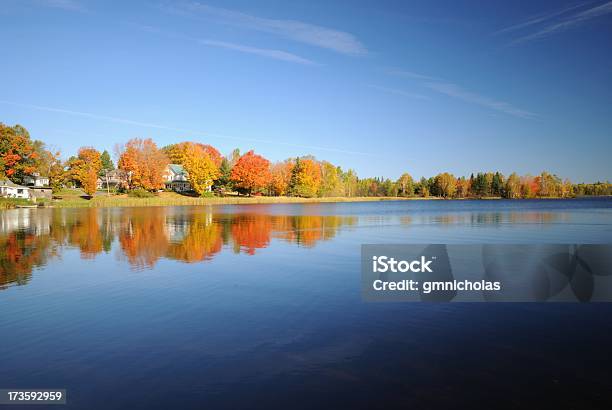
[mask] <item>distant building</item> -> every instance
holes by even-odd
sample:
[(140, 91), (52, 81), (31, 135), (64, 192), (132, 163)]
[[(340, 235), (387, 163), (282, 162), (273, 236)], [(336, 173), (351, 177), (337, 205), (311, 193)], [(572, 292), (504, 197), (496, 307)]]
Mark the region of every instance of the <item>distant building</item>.
[(47, 177), (42, 176), (38, 173), (35, 173), (30, 175), (26, 175), (24, 178), (24, 184), (28, 186), (41, 187), (48, 187), (49, 185), (49, 178)]
[(193, 190), (188, 180), (188, 174), (182, 165), (176, 164), (169, 164), (164, 175), (164, 180), (166, 188), (173, 190), (177, 192), (185, 192)]
[(17, 198), (30, 199), (30, 188), (25, 186), (18, 185), (7, 179), (3, 179), (5, 180), (0, 180), (0, 196), (8, 198)]
[(123, 186), (127, 186), (127, 174), (125, 171), (118, 169), (108, 171), (97, 179), (97, 189), (108, 189), (106, 188), (114, 189), (119, 188)]

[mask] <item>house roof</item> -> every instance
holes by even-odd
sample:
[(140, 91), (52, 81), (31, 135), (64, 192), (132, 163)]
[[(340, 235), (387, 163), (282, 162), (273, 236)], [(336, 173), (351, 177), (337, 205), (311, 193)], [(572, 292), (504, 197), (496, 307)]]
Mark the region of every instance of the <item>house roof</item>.
[(174, 173), (178, 175), (187, 175), (187, 173), (182, 165), (178, 164), (169, 164), (168, 166), (170, 170)]
[(19, 188), (23, 188), (30, 189), (27, 187), (16, 184), (11, 181), (7, 179), (4, 179), (0, 180), (0, 186), (10, 187)]

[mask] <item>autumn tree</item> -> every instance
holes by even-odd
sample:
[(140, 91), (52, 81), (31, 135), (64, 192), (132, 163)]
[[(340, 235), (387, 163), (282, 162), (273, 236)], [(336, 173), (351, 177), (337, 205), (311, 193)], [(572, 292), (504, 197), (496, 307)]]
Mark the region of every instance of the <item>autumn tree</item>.
[(574, 195), (574, 189), (572, 184), (570, 180), (566, 178), (560, 186), (560, 195), (564, 198), (573, 197)]
[(430, 196), (431, 192), (431, 187), (432, 183), (426, 178), (425, 177), (421, 177), (421, 178), (415, 187), (415, 193), (425, 198)]
[(451, 197), (455, 194), (456, 186), (456, 181), (455, 177), (451, 174), (445, 172), (445, 173), (438, 174), (435, 178), (435, 186), (439, 195), (445, 198)]
[(540, 174), (539, 181), (539, 195), (544, 197), (557, 196), (561, 196), (560, 194), (562, 190), (562, 182), (560, 178), (545, 171)]
[(144, 139), (134, 138), (129, 141), (122, 147), (118, 148), (119, 159), (118, 164), (119, 169), (125, 171), (128, 177), (128, 184), (130, 188), (142, 188), (148, 190), (157, 190), (164, 187), (164, 181), (163, 176), (169, 162), (167, 157), (157, 146), (151, 139)]
[(539, 177), (534, 177), (530, 175), (526, 175), (521, 178), (521, 196), (525, 198), (533, 198), (539, 195), (539, 191), (540, 185), (539, 181)]
[(200, 195), (210, 190), (214, 180), (218, 178), (220, 174), (218, 168), (209, 155), (209, 151), (205, 150), (201, 144), (187, 143), (184, 149), (184, 154), (183, 165), (188, 174), (188, 178), (194, 191)]
[(69, 160), (69, 170), (71, 177), (79, 183), (86, 194), (92, 196), (95, 192), (97, 188), (97, 184), (98, 174), (102, 166), (99, 151), (91, 147), (81, 147), (78, 152), (78, 156), (74, 157)]
[(184, 161), (184, 153), (183, 146), (180, 142), (176, 144), (171, 144), (166, 146), (162, 148), (163, 153), (168, 157), (169, 163), (182, 165)]
[(326, 197), (342, 196), (344, 189), (342, 181), (342, 170), (334, 165), (327, 161), (322, 161), (320, 164), (321, 181), (319, 189), (319, 196)]
[(412, 196), (414, 192), (414, 182), (412, 178), (408, 173), (403, 173), (400, 177), (397, 182), (398, 190), (398, 194), (403, 197)]
[(464, 198), (468, 196), (469, 195), (470, 185), (470, 180), (465, 178), (466, 177), (460, 177), (462, 178), (457, 178), (456, 183), (456, 187), (455, 192), (456, 190), (456, 196), (460, 198)]
[(390, 179), (387, 178), (382, 180), (379, 187), (379, 192), (376, 194), (378, 195), (390, 197), (397, 197), (398, 195), (398, 187), (396, 183)]
[(211, 160), (216, 167), (220, 167), (222, 161), (222, 157), (218, 150), (210, 145), (194, 142), (180, 142), (182, 143), (173, 144), (163, 147), (162, 150), (166, 155), (171, 163), (174, 164), (185, 165), (185, 162), (189, 153), (193, 153), (194, 148), (208, 155)]
[(33, 145), (37, 156), (35, 163), (35, 172), (42, 176), (45, 176), (49, 178), (49, 183), (55, 192), (61, 188), (65, 181), (65, 174), (64, 165), (61, 159), (61, 154), (58, 150), (54, 152), (47, 149), (44, 143), (40, 141), (34, 141)]
[(61, 153), (57, 152), (57, 159), (50, 168), (48, 176), (52, 190), (55, 193), (59, 191), (64, 187), (66, 180), (67, 176), (66, 175), (65, 166), (59, 158), (60, 154)]
[(505, 184), (504, 195), (507, 198), (512, 199), (516, 199), (521, 197), (521, 184), (519, 176), (515, 173), (512, 173), (508, 178)]
[(308, 158), (297, 158), (294, 166), (292, 172), (289, 189), (289, 194), (293, 196), (308, 197), (313, 197), (317, 195), (321, 182), (321, 170), (319, 164), (314, 159)]
[(23, 178), (28, 175), (36, 171), (37, 163), (39, 156), (27, 130), (18, 124), (12, 127), (0, 123), (0, 177), (7, 177), (17, 183), (23, 183)]
[(271, 169), (270, 190), (272, 194), (278, 196), (287, 195), (290, 181), (291, 180), (292, 170), (294, 165), (292, 160), (287, 160), (283, 162), (278, 162), (272, 165)]
[(230, 177), (236, 188), (246, 193), (250, 196), (252, 192), (259, 190), (267, 186), (270, 180), (269, 161), (261, 156), (256, 154), (251, 150), (239, 158), (232, 170)]
[(220, 153), (217, 149), (210, 145), (206, 144), (201, 144), (197, 143), (201, 148), (208, 156), (215, 166), (215, 167), (219, 168), (223, 159), (222, 155)]

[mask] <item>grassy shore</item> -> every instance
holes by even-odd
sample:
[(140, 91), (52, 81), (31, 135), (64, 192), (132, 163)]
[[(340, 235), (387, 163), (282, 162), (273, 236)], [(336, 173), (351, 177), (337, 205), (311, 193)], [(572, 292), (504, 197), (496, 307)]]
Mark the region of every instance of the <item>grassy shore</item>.
[[(254, 196), (250, 197), (231, 195), (223, 197), (196, 197), (183, 195), (173, 192), (161, 192), (152, 197), (142, 198), (130, 197), (126, 194), (110, 195), (104, 192), (97, 192), (92, 199), (87, 198), (80, 189), (66, 189), (56, 194), (61, 199), (55, 199), (51, 201), (45, 201), (45, 205), (60, 208), (107, 207), (170, 206), (224, 205), (239, 204), (303, 203), (357, 202), (400, 200), (443, 200), (438, 197), (409, 197), (336, 197), (314, 198)], [(28, 200), (0, 198), (0, 209), (14, 208), (18, 205), (32, 205)], [(482, 200), (498, 200), (503, 198), (497, 197), (483, 197)]]
[(411, 199), (409, 198), (385, 197), (350, 197), (307, 198), (289, 197), (277, 197), (255, 196), (250, 197), (238, 196), (212, 197), (193, 197), (181, 195), (173, 192), (162, 192), (150, 198), (136, 198), (125, 195), (114, 195), (108, 196), (102, 193), (96, 194), (93, 198), (89, 199), (82, 197), (82, 193), (74, 192), (71, 193), (63, 192), (60, 199), (51, 201), (50, 205), (54, 207), (124, 207), (147, 206), (175, 206), (249, 204), (292, 203), (340, 202), (384, 201), (388, 200)]
[(26, 199), (10, 198), (0, 198), (0, 210), (3, 209), (7, 209), (14, 208), (19, 205), (20, 206), (25, 206), (32, 205), (34, 204)]

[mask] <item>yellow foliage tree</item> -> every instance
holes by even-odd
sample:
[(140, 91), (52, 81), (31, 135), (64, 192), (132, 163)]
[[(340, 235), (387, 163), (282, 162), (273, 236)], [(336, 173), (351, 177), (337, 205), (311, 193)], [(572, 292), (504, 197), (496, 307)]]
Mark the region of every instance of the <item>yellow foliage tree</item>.
[(445, 198), (451, 197), (455, 194), (456, 188), (456, 181), (455, 177), (451, 174), (445, 172), (445, 173), (438, 174), (435, 178), (435, 185), (438, 191), (439, 195)]
[(214, 180), (220, 177), (220, 173), (218, 168), (208, 154), (197, 145), (193, 144), (188, 144), (184, 150), (184, 154), (183, 165), (188, 174), (188, 177), (194, 191), (200, 195), (210, 190)]

